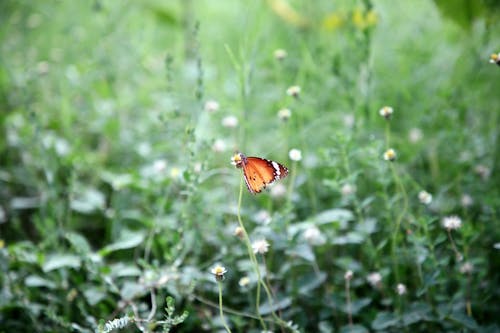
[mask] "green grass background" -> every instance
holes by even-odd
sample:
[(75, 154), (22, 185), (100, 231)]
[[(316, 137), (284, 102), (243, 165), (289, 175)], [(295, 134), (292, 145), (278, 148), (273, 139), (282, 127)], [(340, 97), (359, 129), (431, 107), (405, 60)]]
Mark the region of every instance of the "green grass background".
[[(263, 329), (255, 316), (256, 279), (244, 243), (234, 235), (242, 173), (229, 164), (234, 151), (278, 160), (290, 168), (290, 176), (281, 181), (287, 191), (283, 197), (243, 193), (241, 216), (252, 241), (265, 237), (271, 245), (260, 267), (275, 295), (272, 303), (262, 294), (261, 309), (271, 331), (293, 331), (272, 320), (271, 309), (302, 332), (439, 332), (498, 332), (499, 295), (500, 125), (500, 67), (488, 62), (491, 54), (500, 52), (499, 7), (495, 1), (290, 1), (145, 1), (2, 1), (0, 5), (0, 268), (0, 332), (91, 332), (114, 318), (147, 318), (146, 331), (209, 332), (225, 331), (218, 313), (217, 285), (209, 271), (217, 262), (228, 269), (223, 292), (226, 319), (233, 332), (259, 332)], [(446, 230), (441, 225), (442, 217), (459, 215), (464, 225), (450, 234), (464, 260), (458, 262)], [(314, 226), (326, 240), (322, 245), (308, 244), (303, 231)], [(382, 273), (381, 288), (371, 288), (366, 279), (370, 271)], [(423, 189), (434, 195), (431, 205), (420, 204), (417, 195)], [(390, 122), (377, 113), (384, 104), (395, 108)], [(239, 126), (229, 129), (220, 123), (225, 116), (236, 116)], [(381, 158), (386, 148), (395, 148), (397, 160), (389, 163)], [(291, 148), (301, 149), (303, 160), (294, 163), (287, 155)], [(203, 109), (207, 100), (216, 100), (221, 108), (212, 114)], [(289, 108), (293, 116), (285, 122), (277, 118), (278, 109)], [(288, 86), (301, 86), (299, 99), (286, 95)], [(273, 57), (275, 49), (286, 49), (288, 56), (280, 62)], [(165, 311), (167, 295), (174, 297), (176, 310)], [(125, 319), (122, 330), (138, 331), (138, 325)], [(342, 196), (343, 185), (354, 185), (356, 193)], [(354, 271), (347, 294), (344, 273)], [(400, 297), (394, 289), (401, 282), (408, 292)], [(324, 27), (333, 16), (339, 19), (337, 28)], [(268, 224), (258, 219), (263, 210), (272, 218)], [(251, 283), (243, 289), (237, 282), (246, 275)], [(466, 262), (474, 267), (468, 274), (459, 270)], [(186, 309), (190, 315), (174, 324), (176, 317)], [(422, 135), (418, 141), (409, 138), (416, 128)], [(293, 22), (294, 13), (307, 23), (303, 26)], [(214, 149), (214, 143), (222, 140), (225, 149)], [(376, 21), (367, 21), (369, 11), (376, 13)], [(155, 298), (157, 310), (151, 312), (151, 297)], [(472, 204), (463, 204), (464, 196), (472, 198)], [(361, 14), (361, 23), (352, 18)]]

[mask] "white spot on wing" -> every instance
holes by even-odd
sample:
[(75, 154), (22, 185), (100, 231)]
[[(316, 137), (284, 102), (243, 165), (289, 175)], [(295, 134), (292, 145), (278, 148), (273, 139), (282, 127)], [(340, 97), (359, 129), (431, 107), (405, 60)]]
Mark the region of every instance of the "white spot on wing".
[(280, 167), (278, 163), (274, 161), (271, 161), (271, 163), (275, 171), (275, 179), (280, 179), (281, 174)]

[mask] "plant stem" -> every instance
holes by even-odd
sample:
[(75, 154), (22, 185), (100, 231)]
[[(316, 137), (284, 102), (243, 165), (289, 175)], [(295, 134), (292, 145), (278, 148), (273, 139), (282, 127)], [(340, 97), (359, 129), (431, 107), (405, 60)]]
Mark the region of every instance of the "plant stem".
[(227, 325), (224, 316), (223, 312), (222, 293), (222, 282), (220, 281), (218, 281), (219, 297), (219, 303), (220, 317), (223, 324), (225, 328), (228, 333), (231, 333), (231, 331), (229, 327)]

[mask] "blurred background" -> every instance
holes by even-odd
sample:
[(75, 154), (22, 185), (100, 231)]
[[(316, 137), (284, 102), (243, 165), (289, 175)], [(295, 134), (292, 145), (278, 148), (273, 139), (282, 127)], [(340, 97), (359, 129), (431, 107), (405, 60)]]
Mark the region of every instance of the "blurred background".
[[(239, 210), (251, 240), (267, 239), (270, 252), (258, 254), (259, 267), (273, 293), (274, 301), (262, 294), (261, 312), (272, 331), (329, 332), (471, 331), (498, 332), (500, 193), (500, 119), (499, 68), (489, 56), (500, 52), (500, 4), (496, 0), (330, 1), (265, 0), (253, 1), (168, 0), (117, 1), (50, 1), (4, 0), (0, 3), (0, 262), (0, 332), (136, 331), (211, 332), (226, 331), (218, 311), (218, 288), (209, 270), (218, 263), (229, 270), (223, 286), (226, 320), (234, 332), (259, 332), (264, 329), (254, 313), (258, 281), (244, 243), (234, 235)], [(238, 207), (242, 173), (229, 163), (235, 151), (279, 161), (289, 167), (291, 174), (257, 197), (245, 191)], [(462, 221), (456, 229), (442, 223), (451, 215)], [(384, 154), (390, 147), (396, 151), (396, 162), (384, 161)], [(395, 111), (387, 120), (378, 113), (384, 105)], [(289, 93), (292, 86), (301, 87), (297, 97)], [(289, 326), (273, 320), (275, 311)], [(367, 277), (378, 272), (379, 282)]]

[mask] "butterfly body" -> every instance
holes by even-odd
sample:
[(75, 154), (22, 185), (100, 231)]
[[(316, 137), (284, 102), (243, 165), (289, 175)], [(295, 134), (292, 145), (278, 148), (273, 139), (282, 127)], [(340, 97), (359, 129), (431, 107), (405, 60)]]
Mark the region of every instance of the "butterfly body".
[(288, 169), (280, 163), (263, 158), (257, 157), (248, 157), (241, 153), (237, 153), (232, 159), (233, 163), (237, 168), (242, 168), (244, 177), (248, 190), (253, 194), (260, 193), (265, 187), (275, 181), (283, 178), (288, 175)]

